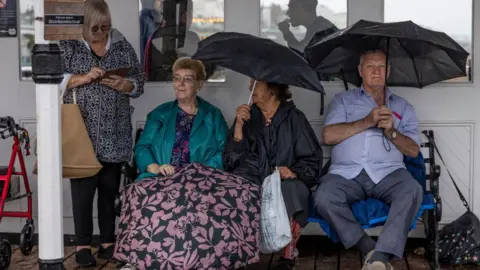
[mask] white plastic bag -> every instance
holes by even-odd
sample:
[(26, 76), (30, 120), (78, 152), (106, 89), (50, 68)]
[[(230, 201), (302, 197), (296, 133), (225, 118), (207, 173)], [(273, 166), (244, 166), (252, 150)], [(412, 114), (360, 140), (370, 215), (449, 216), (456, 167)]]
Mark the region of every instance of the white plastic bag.
[(276, 169), (273, 174), (266, 177), (262, 185), (261, 225), (261, 240), (259, 246), (261, 253), (273, 253), (279, 251), (291, 242), (292, 238), (290, 225), (290, 221), (288, 216), (283, 198), (281, 187), (281, 180), (279, 171)]

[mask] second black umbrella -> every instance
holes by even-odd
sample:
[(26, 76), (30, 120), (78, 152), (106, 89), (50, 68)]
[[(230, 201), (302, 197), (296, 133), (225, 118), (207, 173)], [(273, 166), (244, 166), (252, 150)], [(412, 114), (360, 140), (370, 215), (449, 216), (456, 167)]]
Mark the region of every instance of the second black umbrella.
[(293, 50), (268, 39), (258, 37), (247, 34), (232, 32), (219, 32), (199, 42), (197, 52), (191, 57), (204, 62), (221, 66), (243, 74), (258, 81), (264, 81), (285, 84), (300, 87), (322, 93), (325, 92), (316, 72), (312, 69), (304, 58)]

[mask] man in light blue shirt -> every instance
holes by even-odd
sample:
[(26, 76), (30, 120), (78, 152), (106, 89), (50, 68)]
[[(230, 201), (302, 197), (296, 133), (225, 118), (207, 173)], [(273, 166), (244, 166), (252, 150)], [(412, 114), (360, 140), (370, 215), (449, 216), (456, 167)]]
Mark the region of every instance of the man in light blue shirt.
[[(420, 137), (416, 115), (412, 106), (404, 99), (391, 93), (385, 85), (385, 79), (388, 75), (386, 65), (386, 56), (381, 50), (367, 51), (360, 57), (359, 72), (364, 82), (361, 88), (337, 94), (330, 104), (325, 119), (323, 134), (324, 142), (333, 146), (332, 157), (332, 164), (327, 175), (323, 178), (315, 194), (315, 206), (320, 215), (332, 225), (346, 248), (356, 246), (366, 258), (364, 269), (392, 269), (389, 260), (392, 256), (402, 257), (409, 230), (421, 205), (423, 197), (422, 188), (406, 169), (403, 160), (403, 156), (416, 157), (420, 150)], [(350, 208), (350, 204), (368, 197), (373, 197), (384, 201), (390, 205), (389, 216), (377, 243), (367, 235), (355, 218)]]

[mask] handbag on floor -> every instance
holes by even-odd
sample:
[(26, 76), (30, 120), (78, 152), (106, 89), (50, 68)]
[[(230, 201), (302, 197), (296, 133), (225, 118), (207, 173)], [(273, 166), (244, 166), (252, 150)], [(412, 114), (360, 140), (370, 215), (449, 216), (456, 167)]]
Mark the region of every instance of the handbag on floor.
[[(62, 172), (63, 178), (72, 179), (90, 177), (95, 175), (102, 169), (102, 165), (98, 160), (88, 133), (79, 107), (76, 101), (76, 91), (73, 89), (73, 104), (63, 104), (63, 96), (66, 91), (63, 91), (61, 97), (61, 127), (62, 149)], [(38, 175), (38, 161), (36, 161), (34, 166), (33, 173)]]
[(443, 227), (439, 232), (439, 262), (453, 265), (474, 264), (480, 265), (479, 261), (480, 255), (480, 221), (476, 215), (471, 211), (468, 203), (464, 196), (458, 187), (444, 161), (433, 139), (429, 138), (430, 143), (432, 143), (440, 159), (444, 165), (451, 180), (460, 199), (467, 210), (466, 212), (454, 221)]

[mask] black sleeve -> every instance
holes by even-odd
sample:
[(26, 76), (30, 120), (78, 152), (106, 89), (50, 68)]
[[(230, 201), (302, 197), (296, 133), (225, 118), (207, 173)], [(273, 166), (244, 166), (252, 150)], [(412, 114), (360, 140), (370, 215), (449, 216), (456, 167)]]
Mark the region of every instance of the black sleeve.
[(320, 173), (323, 161), (323, 151), (312, 127), (303, 113), (299, 112), (298, 118), (295, 122), (297, 123), (295, 136), (294, 157), (295, 161), (291, 169), (296, 174), (298, 179), (306, 183), (309, 187), (313, 186), (317, 183)]
[(227, 134), (227, 138), (225, 143), (223, 155), (222, 160), (223, 158), (223, 164), (225, 171), (230, 172), (240, 165), (241, 161), (248, 155), (248, 143), (246, 138), (245, 133), (246, 128), (244, 126), (244, 135), (242, 141), (236, 142), (233, 137), (234, 134), (235, 124), (234, 122)]

